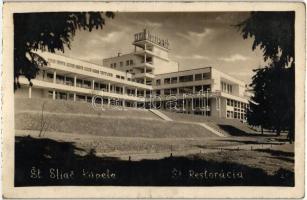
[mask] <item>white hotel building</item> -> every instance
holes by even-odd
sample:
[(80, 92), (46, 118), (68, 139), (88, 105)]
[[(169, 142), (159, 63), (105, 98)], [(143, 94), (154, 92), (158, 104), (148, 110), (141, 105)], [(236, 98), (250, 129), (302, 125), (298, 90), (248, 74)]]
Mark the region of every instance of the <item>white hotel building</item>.
[(149, 33), (149, 31), (145, 30), (134, 35), (134, 52), (127, 54), (119, 54), (115, 57), (107, 58), (103, 60), (103, 65), (94, 64), (46, 52), (39, 53), (48, 63), (46, 67), (41, 68), (40, 72), (34, 80), (32, 80), (33, 85), (31, 88), (27, 79), (20, 77), (19, 81), (21, 85), (21, 89), (17, 90), (16, 95), (32, 98), (42, 98), (61, 99), (75, 101), (85, 101), (92, 102), (92, 97), (99, 96), (103, 97), (96, 99), (97, 103), (102, 103), (106, 105), (118, 104), (125, 107), (152, 107), (175, 110), (175, 105), (178, 112), (191, 113), (224, 118), (232, 118), (239, 119), (244, 121), (250, 95), (246, 90), (245, 83), (215, 69), (209, 66), (203, 68), (180, 71), (177, 63), (169, 59), (169, 42)]

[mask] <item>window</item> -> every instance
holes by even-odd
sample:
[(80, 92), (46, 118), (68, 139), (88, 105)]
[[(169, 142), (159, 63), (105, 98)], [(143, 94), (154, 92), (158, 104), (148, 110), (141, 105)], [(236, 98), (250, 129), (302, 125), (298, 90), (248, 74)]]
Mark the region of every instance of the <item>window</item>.
[(170, 84), (170, 78), (165, 78), (164, 80), (164, 84)]
[(85, 80), (84, 81), (84, 87), (87, 88), (91, 88), (91, 81)]
[(210, 91), (211, 90), (211, 86), (209, 85), (203, 85), (203, 91), (205, 92), (206, 91)]
[(57, 59), (57, 64), (64, 65), (65, 65), (65, 62), (58, 60)]
[(129, 66), (130, 64), (130, 60), (127, 60), (126, 62), (126, 66)]
[(203, 80), (202, 79), (202, 74), (195, 74), (195, 81)]
[(113, 67), (116, 68), (116, 63), (113, 63)]
[(156, 94), (158, 97), (161, 93), (161, 91), (160, 90), (156, 90)]
[(222, 92), (231, 93), (232, 93), (232, 85), (224, 82), (221, 82), (221, 88)]
[(210, 73), (210, 72), (206, 73), (203, 73), (203, 79), (205, 80), (206, 79), (210, 79), (211, 78)]
[(53, 98), (53, 91), (48, 91), (48, 98)]
[(64, 83), (64, 76), (61, 75), (57, 75), (56, 78), (56, 82), (59, 83)]
[(53, 74), (49, 73), (47, 73), (47, 78), (49, 79), (53, 79)]
[(171, 83), (174, 84), (178, 83), (177, 82), (177, 77), (172, 77), (171, 79)]
[(164, 91), (164, 95), (170, 95), (170, 89), (165, 89)]
[(227, 99), (227, 105), (230, 106), (230, 101), (231, 100)]
[(75, 68), (73, 67), (75, 67), (75, 65), (71, 63), (70, 63), (65, 64), (69, 67)]
[(172, 88), (171, 91), (172, 96), (173, 95), (177, 94), (177, 88)]
[(156, 80), (156, 85), (160, 85), (161, 84), (161, 80), (159, 79)]
[(113, 63), (111, 63), (110, 67), (113, 68)]
[(123, 62), (120, 62), (120, 67), (123, 67)]
[(76, 68), (79, 69), (83, 69), (83, 66), (79, 65), (75, 65)]
[(197, 92), (197, 93), (201, 91), (202, 90), (202, 86), (200, 84), (199, 86), (195, 86), (195, 92)]
[(77, 79), (77, 87), (82, 87), (82, 80), (81, 79)]
[(91, 71), (91, 68), (85, 67), (84, 66), (84, 70), (87, 71)]
[(179, 94), (191, 94), (193, 91), (193, 87), (183, 87), (179, 88)]
[(130, 60), (130, 65), (133, 65), (134, 64), (133, 60)]
[(64, 84), (69, 85), (71, 85), (71, 87), (74, 83), (74, 78), (68, 77), (66, 77), (66, 83)]
[(186, 76), (180, 76), (179, 78), (179, 82), (186, 82), (193, 81), (193, 75), (188, 75)]
[(56, 60), (52, 59), (48, 59), (48, 62), (52, 63), (56, 63)]

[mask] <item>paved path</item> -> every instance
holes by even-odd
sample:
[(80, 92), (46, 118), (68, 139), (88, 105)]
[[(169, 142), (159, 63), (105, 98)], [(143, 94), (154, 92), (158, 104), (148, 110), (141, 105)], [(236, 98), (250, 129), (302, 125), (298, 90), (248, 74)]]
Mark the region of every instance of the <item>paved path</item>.
[(195, 149), (178, 151), (170, 152), (145, 153), (130, 152), (106, 153), (108, 154), (100, 153), (96, 153), (97, 156), (101, 156), (114, 157), (118, 158), (122, 160), (127, 160), (138, 161), (144, 159), (152, 159), (156, 160), (166, 158), (172, 156), (177, 157), (184, 156), (201, 153), (204, 154), (219, 152), (233, 150), (249, 150), (264, 149), (268, 149), (272, 148), (276, 145), (281, 145), (279, 144), (268, 144), (264, 145), (260, 144), (250, 144), (248, 145), (237, 145), (224, 147), (206, 148), (208, 149), (199, 148)]

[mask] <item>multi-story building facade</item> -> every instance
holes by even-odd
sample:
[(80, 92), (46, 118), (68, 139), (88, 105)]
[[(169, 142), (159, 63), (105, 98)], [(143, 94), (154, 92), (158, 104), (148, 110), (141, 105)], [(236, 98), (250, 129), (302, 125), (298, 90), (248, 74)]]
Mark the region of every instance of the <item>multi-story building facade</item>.
[(119, 54), (114, 57), (104, 59), (102, 66), (46, 52), (38, 52), (48, 62), (47, 66), (41, 68), (40, 72), (34, 80), (32, 80), (33, 86), (29, 86), (28, 82), (25, 78), (21, 77), (19, 81), (23, 86), (16, 95), (32, 98), (43, 98), (62, 99), (74, 101), (85, 101), (92, 102), (93, 97), (95, 97), (95, 102), (109, 105), (113, 104), (120, 105), (124, 107), (150, 107), (175, 110), (179, 112), (191, 113), (226, 118), (233, 118), (244, 120), (249, 101), (248, 95), (244, 82), (236, 79), (209, 66), (203, 68), (180, 71), (178, 63), (169, 59), (169, 41), (151, 34), (149, 31), (145, 30), (136, 34), (133, 43), (134, 47), (134, 51), (128, 54)]

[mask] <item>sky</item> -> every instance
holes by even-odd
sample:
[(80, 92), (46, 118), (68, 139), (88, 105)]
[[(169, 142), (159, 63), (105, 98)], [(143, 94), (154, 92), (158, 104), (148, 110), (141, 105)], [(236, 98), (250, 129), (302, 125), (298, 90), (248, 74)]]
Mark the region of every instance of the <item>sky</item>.
[(168, 39), (170, 44), (170, 58), (179, 63), (179, 70), (199, 68), (210, 66), (235, 77), (249, 84), (253, 73), (252, 69), (257, 68), (264, 63), (261, 50), (257, 49), (253, 51), (252, 48), (253, 38), (244, 40), (238, 29), (235, 25), (249, 17), (249, 12), (222, 12), (218, 13), (212, 12), (207, 12), (197, 13), (193, 12), (179, 13), (138, 13), (135, 12), (131, 13), (115, 13), (114, 19), (106, 19), (104, 28), (90, 32), (86, 31), (77, 31), (75, 36), (71, 44), (71, 49), (66, 48), (64, 55), (74, 58), (91, 62), (96, 63), (101, 65), (104, 58), (116, 56), (118, 52), (125, 53), (131, 53), (134, 49), (132, 43), (134, 38), (134, 34), (140, 32), (145, 28), (156, 35), (163, 39)]

